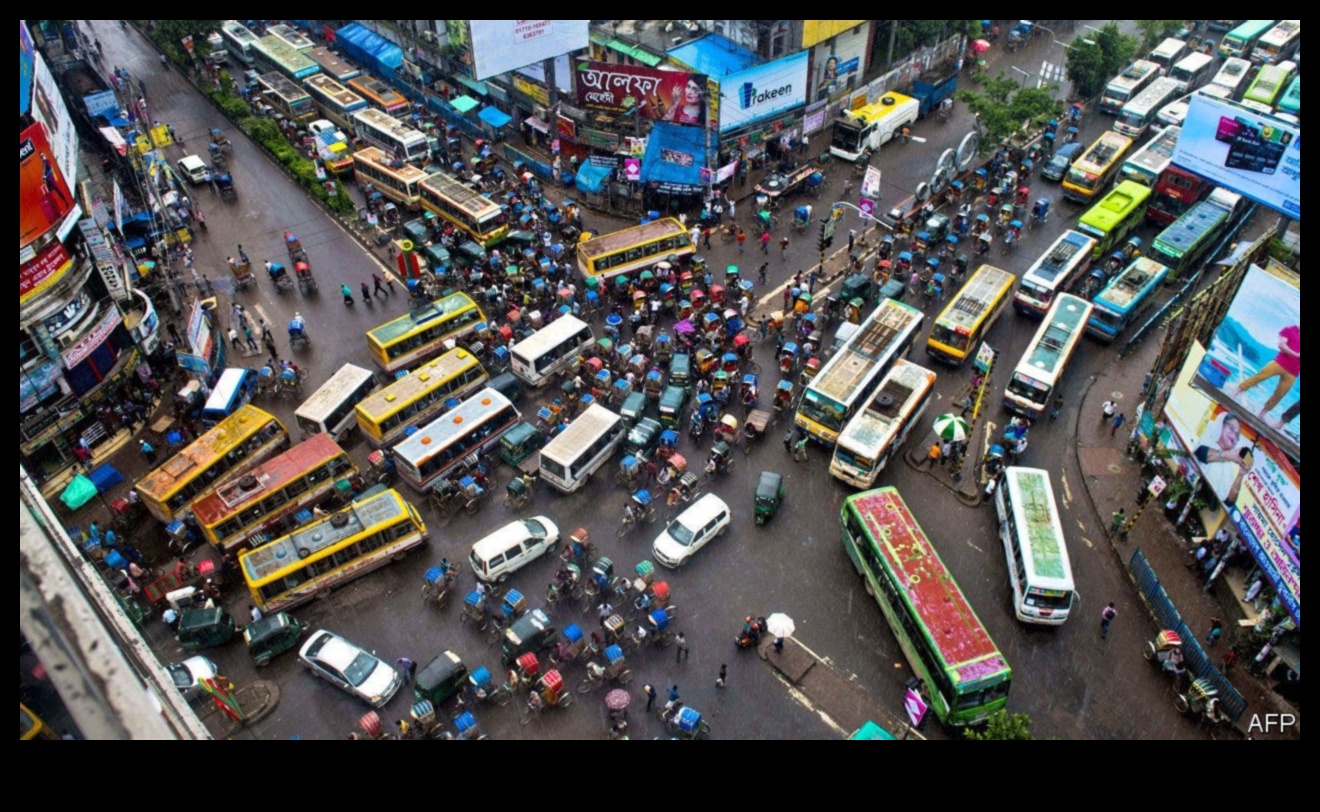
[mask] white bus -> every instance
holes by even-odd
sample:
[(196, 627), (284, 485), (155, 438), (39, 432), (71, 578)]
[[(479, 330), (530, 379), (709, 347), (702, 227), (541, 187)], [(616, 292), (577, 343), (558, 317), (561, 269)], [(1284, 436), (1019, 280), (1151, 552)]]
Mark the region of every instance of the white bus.
[(276, 38), (295, 50), (304, 51), (314, 48), (315, 44), (312, 40), (291, 26), (282, 23), (267, 27), (267, 34)]
[(1252, 54), (1252, 59), (1258, 61), (1263, 65), (1275, 64), (1293, 58), (1300, 46), (1300, 20), (1282, 20), (1260, 38)]
[(1015, 369), (1003, 396), (1003, 405), (1008, 410), (1036, 420), (1045, 413), (1058, 388), (1059, 383), (1069, 360), (1080, 341), (1093, 308), (1085, 299), (1064, 292), (1058, 296), (1028, 348)]
[(1194, 53), (1185, 57), (1175, 64), (1168, 76), (1178, 83), (1178, 93), (1183, 94), (1190, 93), (1209, 81), (1215, 74), (1215, 59), (1210, 55), (1202, 53)]
[(1248, 60), (1236, 57), (1226, 58), (1209, 85), (1210, 88), (1218, 87), (1227, 92), (1227, 99), (1234, 100), (1240, 97), (1247, 85), (1247, 78), (1250, 73), (1251, 64)]
[(1174, 64), (1189, 52), (1188, 45), (1185, 41), (1172, 37), (1167, 38), (1148, 55), (1147, 59), (1159, 66), (1161, 75), (1168, 75)]
[(584, 484), (593, 472), (609, 459), (627, 431), (627, 426), (619, 415), (597, 404), (592, 404), (544, 447), (541, 452), (540, 473), (542, 480), (564, 493), (571, 493)]
[(1173, 78), (1165, 76), (1157, 79), (1130, 101), (1124, 105), (1113, 125), (1113, 130), (1138, 140), (1154, 120), (1159, 110), (1179, 95), (1179, 82)]
[(1061, 625), (1066, 621), (1074, 601), (1075, 589), (1064, 535), (1048, 472), (1044, 470), (1009, 466), (994, 494), (1016, 617), (1023, 622), (1046, 625)]
[(255, 34), (236, 20), (227, 20), (222, 24), (221, 34), (227, 48), (236, 60), (247, 66), (251, 66), (253, 62), (251, 47), (258, 39)]
[(486, 388), (395, 445), (393, 459), (399, 476), (418, 493), (426, 493), (434, 482), (449, 474), (461, 465), (474, 464), (481, 455), (496, 447), (502, 435), (520, 419), (519, 413), (510, 401), (495, 390)]
[(1153, 189), (1159, 179), (1171, 163), (1174, 149), (1181, 131), (1180, 127), (1170, 126), (1160, 132), (1123, 163), (1120, 173), (1123, 180), (1135, 181)]
[(933, 396), (936, 373), (900, 358), (881, 382), (875, 394), (865, 408), (858, 412), (840, 433), (829, 468), (831, 475), (860, 489), (873, 489), (878, 476), (893, 456), (900, 451), (913, 426), (920, 422)]
[(513, 374), (532, 387), (539, 387), (546, 383), (551, 376), (574, 363), (580, 353), (594, 342), (595, 338), (589, 325), (572, 315), (565, 315), (510, 347), (511, 367)]
[(1019, 287), (1014, 296), (1014, 308), (1021, 315), (1037, 318), (1042, 318), (1053, 303), (1056, 294), (1068, 291), (1073, 285), (1090, 267), (1095, 240), (1077, 231), (1067, 229), (1055, 242), (1028, 270), (1023, 276)]
[(373, 108), (356, 111), (352, 116), (354, 133), (368, 143), (378, 147), (388, 156), (395, 157), (407, 162), (421, 161), (429, 157), (429, 147), (425, 135), (382, 112)]
[(377, 383), (374, 373), (351, 363), (346, 363), (308, 398), (304, 401), (295, 414), (301, 437), (305, 439), (317, 433), (327, 433), (337, 442), (341, 443), (356, 429), (355, 406), (375, 390)]
[(1152, 62), (1142, 59), (1134, 62), (1108, 83), (1099, 100), (1098, 107), (1101, 112), (1111, 115), (1119, 115), (1123, 106), (1133, 99), (1160, 75), (1159, 67)]

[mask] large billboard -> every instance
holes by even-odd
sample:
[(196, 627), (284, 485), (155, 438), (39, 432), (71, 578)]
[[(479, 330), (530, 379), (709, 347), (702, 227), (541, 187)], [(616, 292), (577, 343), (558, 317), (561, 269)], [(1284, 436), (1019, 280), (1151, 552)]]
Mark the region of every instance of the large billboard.
[(36, 123), (20, 132), (20, 248), (27, 246), (59, 223), (73, 208), (73, 198), (68, 185), (47, 139), (43, 125)]
[(800, 51), (774, 61), (751, 67), (720, 79), (719, 131), (723, 132), (751, 124), (801, 106), (806, 101), (808, 85), (808, 51)]
[(576, 76), (577, 98), (580, 106), (621, 114), (633, 111), (641, 118), (687, 125), (704, 126), (706, 121), (707, 76), (701, 74), (591, 61), (578, 62)]
[(1173, 163), (1296, 219), (1300, 219), (1300, 130), (1279, 120), (1224, 101), (1193, 94), (1172, 158)]
[(1235, 298), (1213, 337), (1205, 357), (1197, 366), (1194, 385), (1218, 402), (1240, 413), (1258, 430), (1300, 460), (1300, 299), (1299, 278), (1282, 268), (1273, 273), (1253, 265), (1249, 269)]
[(470, 35), (475, 79), (484, 80), (547, 59), (588, 47), (588, 20), (474, 20), (467, 20)]
[(49, 69), (43, 57), (38, 53), (36, 62), (32, 114), (35, 120), (44, 125), (47, 138), (60, 169), (72, 185), (76, 182), (77, 168), (78, 136), (60, 90), (53, 74)]
[(1285, 606), (1300, 628), (1300, 474), (1276, 445), (1258, 433), (1234, 411), (1225, 408), (1191, 386), (1191, 381), (1206, 352), (1199, 344), (1194, 344), (1171, 392), (1165, 411), (1168, 422), (1192, 456), (1186, 462), (1200, 472), (1205, 484), (1221, 500), (1240, 535), (1276, 589)]
[(837, 36), (868, 21), (865, 20), (803, 20), (803, 28), (802, 47), (808, 48), (820, 42)]

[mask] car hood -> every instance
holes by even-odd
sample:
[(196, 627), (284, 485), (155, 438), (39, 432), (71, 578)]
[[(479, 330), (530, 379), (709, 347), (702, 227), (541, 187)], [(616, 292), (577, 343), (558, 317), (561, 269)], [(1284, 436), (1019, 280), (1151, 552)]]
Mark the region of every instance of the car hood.
[(383, 704), (389, 700), (398, 689), (400, 680), (398, 673), (394, 669), (383, 662), (378, 662), (376, 667), (357, 689), (360, 694), (370, 702), (379, 697), (379, 704)]
[(653, 554), (662, 561), (676, 563), (684, 561), (691, 552), (691, 548), (680, 543), (671, 536), (666, 529), (653, 542)]

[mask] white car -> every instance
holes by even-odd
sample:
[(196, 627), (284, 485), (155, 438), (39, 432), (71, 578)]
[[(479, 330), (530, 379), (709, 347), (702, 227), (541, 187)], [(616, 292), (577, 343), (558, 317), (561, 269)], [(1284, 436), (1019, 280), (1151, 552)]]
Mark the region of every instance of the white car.
[(537, 516), (512, 522), (486, 536), (473, 544), (469, 557), (475, 577), (486, 582), (504, 582), (510, 574), (538, 558), (546, 552), (555, 550), (560, 540), (560, 532), (556, 524), (547, 516)]
[(378, 708), (388, 703), (401, 686), (401, 678), (397, 671), (370, 652), (329, 631), (321, 630), (312, 634), (300, 650), (299, 658), (312, 674), (333, 684)]
[(191, 700), (201, 695), (204, 690), (201, 684), (201, 680), (214, 678), (218, 672), (218, 667), (214, 662), (203, 656), (195, 656), (177, 663), (172, 663), (165, 666), (175, 685), (184, 697)]
[(681, 566), (699, 549), (716, 537), (724, 533), (729, 527), (731, 515), (728, 505), (716, 495), (707, 493), (698, 499), (673, 520), (653, 543), (653, 555), (664, 567), (675, 568)]

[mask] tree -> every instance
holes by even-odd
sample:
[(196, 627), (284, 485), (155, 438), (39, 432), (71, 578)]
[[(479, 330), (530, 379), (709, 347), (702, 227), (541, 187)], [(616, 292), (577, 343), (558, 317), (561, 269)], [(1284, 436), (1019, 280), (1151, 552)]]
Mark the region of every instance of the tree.
[(1181, 29), (1187, 24), (1184, 20), (1135, 20), (1136, 25), (1141, 34), (1140, 50), (1144, 52), (1150, 51), (1165, 39)]
[(1024, 123), (1036, 123), (1060, 114), (1060, 103), (1052, 97), (1053, 88), (1023, 88), (1014, 80), (1002, 73), (983, 81), (981, 91), (961, 90), (956, 94), (959, 100), (965, 102), (977, 117), (982, 135), (982, 150), (993, 149), (1022, 130)]
[(1115, 23), (1111, 22), (1105, 26), (1095, 38), (1103, 56), (1103, 66), (1108, 77), (1115, 76), (1132, 62), (1139, 48), (1139, 41), (1135, 36), (1122, 34)]
[(966, 731), (965, 738), (972, 740), (1035, 740), (1030, 729), (1033, 722), (1028, 715), (1020, 713), (1009, 714), (1005, 710), (1001, 710), (989, 717), (983, 729), (970, 729)]
[(1103, 55), (1098, 45), (1092, 40), (1077, 39), (1067, 48), (1065, 62), (1066, 73), (1073, 86), (1074, 94), (1083, 99), (1097, 96), (1103, 89), (1111, 74), (1105, 72)]

